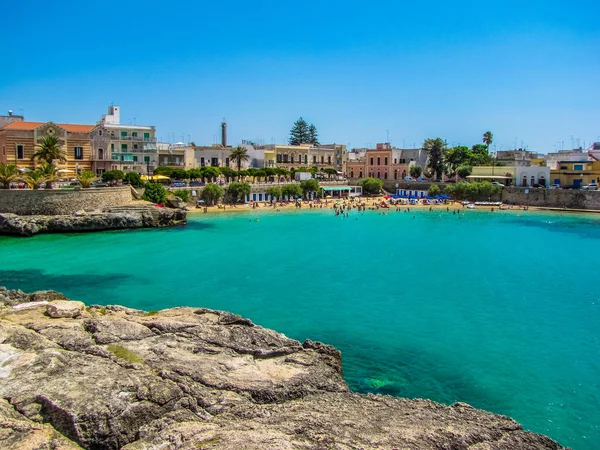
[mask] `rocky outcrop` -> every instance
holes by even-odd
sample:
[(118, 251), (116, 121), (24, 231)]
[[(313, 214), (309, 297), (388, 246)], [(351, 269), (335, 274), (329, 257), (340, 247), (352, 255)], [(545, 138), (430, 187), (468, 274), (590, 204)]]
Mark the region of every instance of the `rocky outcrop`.
[(145, 206), (126, 206), (111, 208), (101, 212), (86, 213), (82, 212), (71, 215), (42, 216), (38, 215), (22, 216), (11, 214), (0, 214), (0, 234), (8, 235), (27, 236), (44, 233), (87, 232), (122, 229), (164, 227), (170, 226), (185, 222), (186, 218), (186, 212), (178, 209), (164, 208), (143, 205)]
[[(424, 400), (413, 400), (350, 393), (342, 377), (340, 352), (331, 346), (307, 340), (304, 344), (231, 313), (200, 308), (176, 308), (151, 313), (118, 306), (89, 306), (76, 317), (52, 318), (48, 313), (51, 304), (60, 301), (47, 292), (45, 301), (19, 291), (0, 290), (0, 301), (5, 305), (0, 312), (0, 448), (32, 448), (145, 449), (372, 449), (395, 448), (426, 449), (555, 449), (562, 448), (549, 438), (525, 431), (512, 419), (475, 409), (463, 403), (447, 406)], [(31, 305), (25, 308), (15, 303), (20, 298)]]

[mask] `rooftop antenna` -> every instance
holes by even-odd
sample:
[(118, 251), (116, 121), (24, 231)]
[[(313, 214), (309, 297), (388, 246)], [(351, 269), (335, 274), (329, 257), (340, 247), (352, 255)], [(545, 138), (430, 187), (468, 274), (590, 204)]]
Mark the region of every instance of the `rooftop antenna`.
[(136, 117), (133, 117), (133, 124), (136, 125)]
[(386, 143), (389, 143), (390, 142), (389, 137), (389, 130), (386, 129)]

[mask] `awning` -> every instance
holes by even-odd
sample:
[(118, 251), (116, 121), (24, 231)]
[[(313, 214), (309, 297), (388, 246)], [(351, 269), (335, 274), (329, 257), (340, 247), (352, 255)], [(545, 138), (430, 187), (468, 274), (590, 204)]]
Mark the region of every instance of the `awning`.
[(352, 187), (348, 186), (322, 186), (323, 191), (327, 192), (338, 191), (350, 191)]
[(74, 171), (73, 170), (65, 169), (61, 169), (56, 172), (61, 173), (74, 173)]
[(146, 175), (142, 175), (141, 178), (142, 180), (146, 181), (150, 179), (151, 180), (166, 180), (170, 179), (169, 177), (162, 175), (154, 175), (149, 177)]
[(502, 179), (510, 179), (514, 178), (512, 176), (496, 175), (470, 175), (466, 177), (469, 178), (476, 178), (495, 179), (497, 178)]

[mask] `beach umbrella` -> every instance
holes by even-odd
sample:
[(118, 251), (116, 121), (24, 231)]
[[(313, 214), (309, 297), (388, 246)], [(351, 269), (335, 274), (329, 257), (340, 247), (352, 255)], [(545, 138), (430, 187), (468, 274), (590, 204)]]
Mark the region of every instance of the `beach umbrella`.
[(56, 172), (61, 173), (74, 173), (74, 171), (73, 170), (65, 169), (61, 169)]

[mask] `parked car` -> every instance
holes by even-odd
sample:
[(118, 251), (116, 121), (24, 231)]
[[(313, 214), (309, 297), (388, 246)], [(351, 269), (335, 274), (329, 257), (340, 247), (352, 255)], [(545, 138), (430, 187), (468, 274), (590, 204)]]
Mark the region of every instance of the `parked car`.
[(200, 181), (191, 181), (189, 184), (189, 186), (203, 186), (204, 184), (204, 182)]
[(405, 178), (404, 176), (404, 181), (414, 181), (412, 182), (416, 181), (413, 177), (407, 176)]
[(549, 189), (559, 189), (561, 188), (560, 184), (552, 184), (552, 185), (547, 188)]
[(428, 182), (428, 180), (422, 177), (418, 177), (417, 180), (419, 182)]
[(81, 184), (77, 181), (73, 181), (68, 185), (71, 186), (81, 186)]
[(178, 180), (173, 180), (175, 181), (172, 181), (170, 186), (173, 187), (185, 187), (187, 186), (186, 183)]
[(505, 187), (505, 185), (496, 181), (492, 181), (491, 184), (494, 185), (498, 186)]
[(585, 190), (598, 190), (598, 185), (594, 183), (591, 184), (582, 186), (582, 189)]
[(91, 187), (107, 187), (109, 186), (108, 183), (101, 181), (95, 181), (90, 184)]

